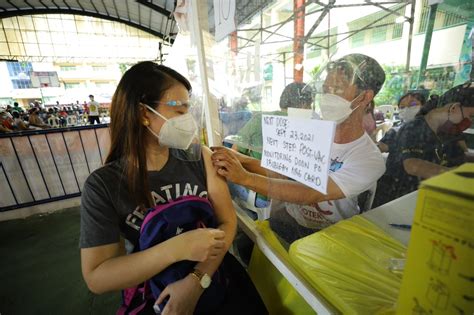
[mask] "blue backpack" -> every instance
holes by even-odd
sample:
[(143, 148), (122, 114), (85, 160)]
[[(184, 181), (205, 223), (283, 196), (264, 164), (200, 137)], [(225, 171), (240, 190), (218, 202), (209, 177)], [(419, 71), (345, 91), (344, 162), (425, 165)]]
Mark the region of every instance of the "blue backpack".
[[(142, 222), (138, 244), (134, 251), (138, 251), (147, 249), (179, 234), (198, 228), (216, 228), (217, 224), (212, 206), (207, 199), (195, 196), (186, 196), (166, 204), (158, 205), (148, 210)], [(117, 315), (138, 314), (152, 308), (154, 303), (166, 286), (187, 276), (197, 263), (193, 261), (180, 261), (173, 264), (142, 284), (122, 291), (122, 305), (117, 312)], [(211, 285), (202, 293), (195, 310), (194, 314), (207, 314), (215, 312), (223, 301), (225, 294), (225, 281), (221, 264), (213, 276)], [(166, 301), (159, 305), (162, 311), (165, 307)]]

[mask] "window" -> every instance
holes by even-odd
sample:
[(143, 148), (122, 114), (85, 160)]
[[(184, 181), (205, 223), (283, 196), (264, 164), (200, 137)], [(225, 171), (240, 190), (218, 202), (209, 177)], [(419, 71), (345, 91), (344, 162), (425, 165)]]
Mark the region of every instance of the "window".
[(94, 71), (106, 71), (107, 69), (107, 67), (105, 66), (93, 66), (92, 69)]
[(29, 80), (12, 80), (13, 88), (16, 89), (25, 89), (32, 88), (32, 85), (31, 80), (27, 79)]
[[(402, 4), (389, 8), (399, 14), (398, 15), (389, 13), (389, 12), (382, 10), (350, 22), (348, 24), (349, 30), (354, 31), (361, 30), (351, 38), (351, 47), (354, 48), (359, 47), (367, 43), (378, 43), (394, 39), (398, 39), (402, 37), (403, 29), (403, 23), (396, 23), (396, 19), (400, 16), (405, 15), (405, 6)], [(362, 30), (367, 27), (369, 29)], [(366, 42), (366, 34), (368, 38)]]
[(365, 33), (367, 32), (363, 31), (360, 31), (351, 36), (351, 47), (354, 48), (364, 45)]
[[(436, 13), (434, 29), (436, 30), (441, 28), (453, 26), (466, 23), (467, 19), (459, 14), (451, 13), (442, 10), (438, 7), (437, 13)], [(421, 15), (420, 22), (418, 29), (418, 33), (422, 33), (426, 32), (429, 18), (430, 7), (427, 0), (423, 0), (423, 6)]]
[(81, 84), (78, 82), (67, 82), (69, 83), (64, 83), (64, 88), (67, 89), (73, 89), (80, 88)]
[(371, 43), (375, 43), (382, 42), (386, 40), (387, 30), (387, 26), (381, 26), (372, 29), (372, 32), (370, 40)]
[(33, 70), (32, 67), (31, 63), (27, 62), (7, 62), (7, 66), (9, 71), (10, 77), (16, 77), (19, 75), (24, 74), (28, 74)]
[(111, 85), (111, 83), (109, 82), (95, 82), (96, 87), (99, 88), (109, 88)]
[(63, 71), (76, 71), (76, 66), (60, 66), (60, 70)]
[(10, 78), (14, 89), (23, 89), (32, 88), (32, 84), (29, 75), (33, 69), (31, 63), (27, 62), (7, 62), (7, 66), (9, 73)]
[(393, 24), (392, 39), (397, 39), (402, 37), (403, 29), (403, 23), (398, 23), (394, 25)]
[(466, 21), (466, 19), (461, 16), (458, 15), (453, 13), (445, 13), (443, 24), (443, 27), (447, 27), (465, 23)]

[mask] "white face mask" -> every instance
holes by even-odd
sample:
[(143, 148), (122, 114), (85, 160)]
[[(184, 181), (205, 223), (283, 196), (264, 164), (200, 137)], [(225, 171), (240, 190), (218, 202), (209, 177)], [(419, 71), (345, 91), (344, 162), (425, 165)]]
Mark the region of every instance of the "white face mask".
[(159, 113), (149, 106), (145, 105), (152, 112), (160, 117), (165, 120), (165, 121), (160, 130), (159, 134), (156, 134), (148, 125), (147, 127), (150, 132), (159, 140), (160, 145), (167, 146), (170, 148), (187, 150), (195, 137), (197, 133), (197, 125), (192, 116), (189, 112), (185, 114), (172, 118), (168, 119)]
[(323, 120), (335, 121), (338, 125), (339, 124), (348, 118), (354, 110), (356, 110), (360, 105), (351, 110), (351, 105), (352, 103), (341, 97), (333, 94), (322, 94), (320, 102), (320, 107)]
[(408, 122), (413, 121), (416, 115), (419, 111), (421, 107), (422, 106), (409, 106), (411, 107), (406, 107), (399, 109), (399, 115), (402, 121), (403, 120), (404, 122)]

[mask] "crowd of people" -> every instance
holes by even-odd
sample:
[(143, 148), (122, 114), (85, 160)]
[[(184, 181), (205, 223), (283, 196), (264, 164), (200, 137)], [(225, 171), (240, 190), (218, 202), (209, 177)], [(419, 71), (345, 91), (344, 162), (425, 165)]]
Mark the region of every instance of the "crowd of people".
[[(415, 91), (401, 97), (398, 106), (401, 123), (377, 143), (372, 135), (376, 128), (374, 99), (386, 80), (384, 71), (376, 60), (363, 54), (349, 54), (327, 65), (321, 90), (315, 91), (305, 83), (292, 83), (286, 87), (280, 98), (280, 110), (272, 114), (287, 115), (288, 108), (311, 109), (317, 92), (320, 114), (310, 118), (335, 121), (336, 127), (331, 153), (327, 194), (323, 194), (301, 183), (261, 167), (258, 148), (262, 146), (261, 117), (252, 118), (237, 131), (246, 146), (236, 144), (232, 147), (217, 146), (210, 149), (201, 144), (197, 125), (189, 111), (191, 83), (173, 69), (150, 62), (141, 62), (130, 68), (123, 76), (114, 95), (111, 111), (111, 146), (105, 165), (92, 173), (84, 185), (81, 204), (81, 261), (83, 276), (89, 288), (97, 293), (136, 287), (145, 292), (149, 279), (165, 273), (179, 261), (194, 261), (193, 266), (177, 280), (164, 286), (158, 295), (139, 294), (124, 300), (122, 307), (131, 312), (134, 306), (152, 311), (158, 307), (166, 313), (201, 313), (205, 292), (224, 279), (225, 286), (219, 289), (221, 298), (205, 302), (217, 314), (241, 314), (241, 305), (245, 305), (247, 314), (265, 314), (266, 310), (254, 286), (242, 267), (228, 251), (236, 235), (236, 215), (231, 202), (236, 184), (258, 193), (263, 206), (269, 206), (269, 199), (277, 201), (270, 211), (270, 227), (286, 245), (338, 222), (417, 190), (420, 181), (446, 171), (469, 159), (461, 133), (473, 123), (470, 118), (474, 113), (474, 86), (471, 82), (455, 87), (438, 97)], [(146, 248), (140, 247), (142, 226), (153, 209), (162, 205), (171, 204), (189, 195), (209, 200), (217, 225), (182, 232), (179, 226), (169, 237)], [(246, 100), (237, 100), (240, 107)]]
[(100, 113), (103, 112), (108, 117), (106, 110), (100, 108), (100, 104), (94, 100), (94, 95), (89, 95), (90, 101), (80, 104), (78, 100), (75, 104), (61, 105), (58, 100), (54, 106), (42, 106), (37, 100), (26, 108), (21, 107), (18, 102), (0, 108), (0, 132), (5, 133), (17, 131), (40, 129), (59, 128), (63, 127), (84, 125), (91, 124), (101, 124), (109, 121), (100, 121)]

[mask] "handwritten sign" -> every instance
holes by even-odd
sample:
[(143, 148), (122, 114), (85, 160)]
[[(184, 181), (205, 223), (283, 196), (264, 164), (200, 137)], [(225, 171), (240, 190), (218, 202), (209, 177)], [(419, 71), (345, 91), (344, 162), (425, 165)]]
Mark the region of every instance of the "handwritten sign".
[(335, 130), (335, 123), (331, 121), (314, 120), (294, 117), (277, 116), (269, 115), (262, 115), (262, 132), (263, 142), (261, 166), (296, 180), (325, 194), (327, 193), (328, 172), (329, 170), (331, 146), (333, 142)]
[(219, 41), (226, 37), (227, 35), (236, 30), (235, 21), (235, 9), (236, 5), (235, 0), (214, 0), (214, 8), (215, 30), (215, 37), (216, 41)]

